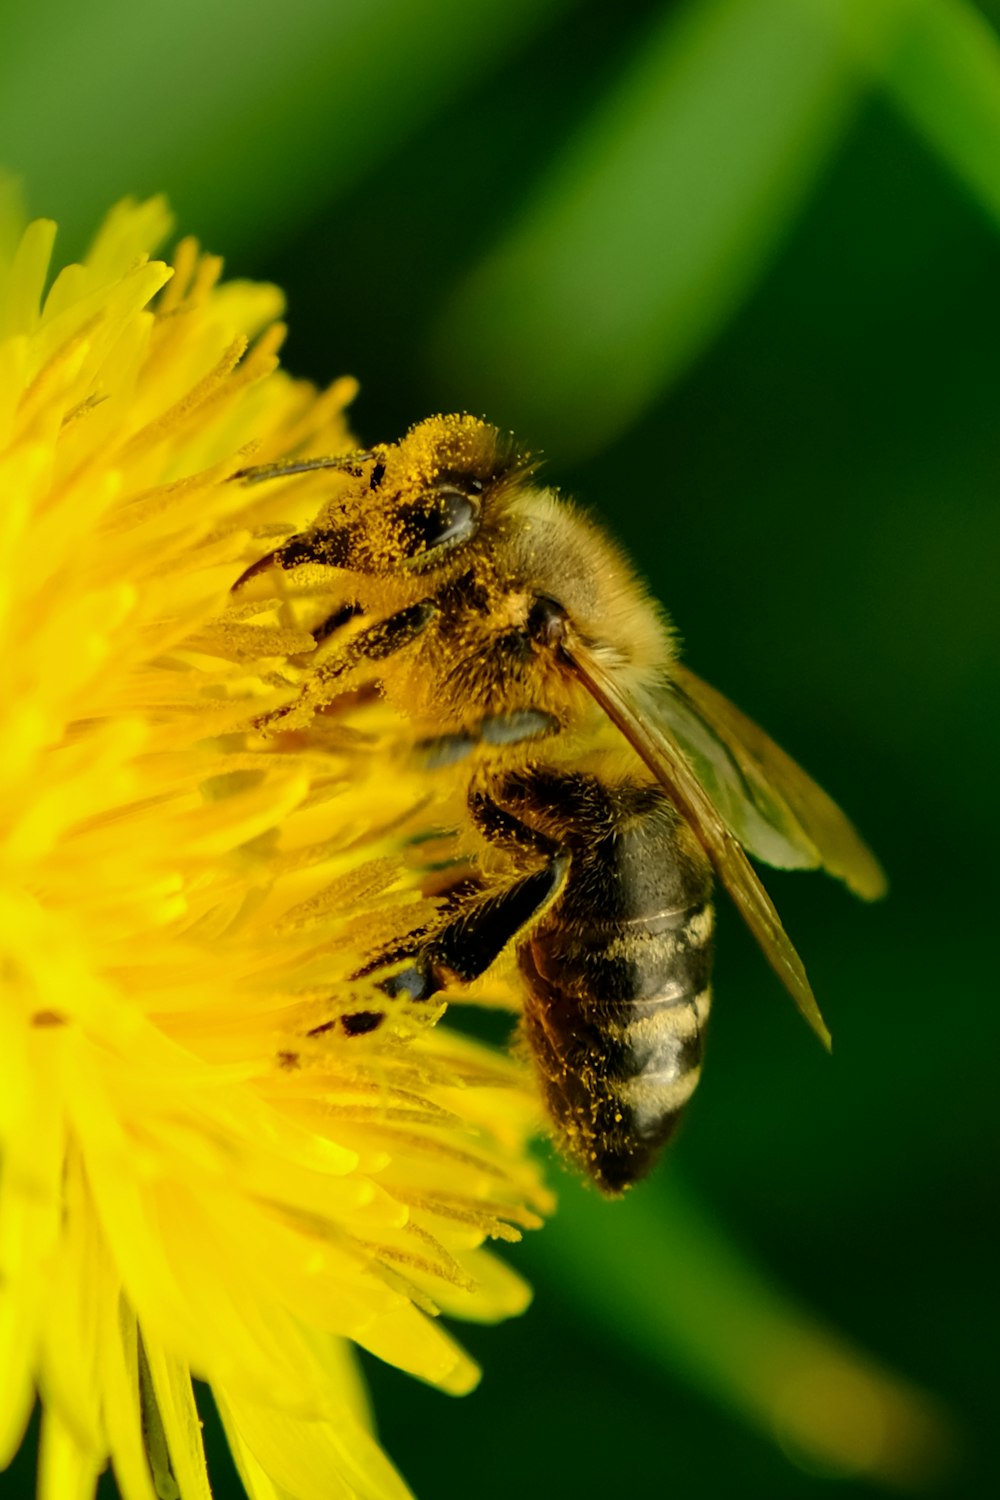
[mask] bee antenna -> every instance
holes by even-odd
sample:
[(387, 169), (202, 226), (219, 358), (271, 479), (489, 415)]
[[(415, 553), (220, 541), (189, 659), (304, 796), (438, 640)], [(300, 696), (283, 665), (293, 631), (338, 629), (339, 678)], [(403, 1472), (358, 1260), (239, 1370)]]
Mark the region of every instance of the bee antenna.
[(354, 477), (360, 477), (359, 465), (376, 457), (372, 450), (356, 450), (347, 454), (339, 455), (278, 461), (273, 463), (243, 468), (232, 474), (229, 479), (247, 484), (254, 484), (270, 480), (318, 470), (329, 470), (349, 473)]

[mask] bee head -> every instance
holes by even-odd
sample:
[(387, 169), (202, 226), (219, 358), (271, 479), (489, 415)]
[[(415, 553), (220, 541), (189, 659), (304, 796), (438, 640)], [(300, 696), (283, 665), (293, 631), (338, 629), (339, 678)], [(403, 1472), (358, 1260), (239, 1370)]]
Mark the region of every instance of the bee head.
[(497, 428), (466, 414), (429, 417), (412, 428), (398, 445), (385, 450), (373, 467), (368, 485), (377, 499), (371, 514), (372, 531), (382, 530), (382, 553), (387, 567), (419, 572), (436, 569), (454, 553), (476, 539), (497, 508), (503, 491), (530, 469), (530, 463)]
[(370, 577), (389, 579), (430, 572), (447, 565), (451, 558), (479, 536), (488, 517), (498, 509), (503, 492), (530, 470), (530, 463), (499, 430), (467, 414), (431, 417), (414, 426), (398, 444), (379, 446), (336, 462), (348, 479), (307, 530), (294, 535), (266, 561), (284, 570), (310, 563), (339, 568)]
[[(664, 665), (670, 654), (669, 632), (622, 555), (591, 521), (551, 490), (532, 482), (533, 461), (496, 428), (473, 416), (433, 415), (412, 427), (400, 441), (328, 461), (305, 461), (284, 472), (320, 467), (339, 470), (337, 489), (311, 525), (246, 571), (243, 580), (269, 566), (285, 569), (311, 566), (342, 573), (328, 582), (340, 601), (331, 619), (342, 620), (344, 599), (353, 615), (376, 621), (409, 620), (414, 609), (425, 613), (420, 645), (400, 658), (399, 672), (378, 646), (383, 684), (398, 684), (400, 698), (415, 713), (463, 721), (490, 703), (500, 713), (536, 710), (565, 717), (560, 707), (573, 683), (568, 645), (579, 645), (610, 669), (642, 681)], [(271, 468), (257, 477), (280, 477)], [(327, 639), (322, 626), (314, 639)]]

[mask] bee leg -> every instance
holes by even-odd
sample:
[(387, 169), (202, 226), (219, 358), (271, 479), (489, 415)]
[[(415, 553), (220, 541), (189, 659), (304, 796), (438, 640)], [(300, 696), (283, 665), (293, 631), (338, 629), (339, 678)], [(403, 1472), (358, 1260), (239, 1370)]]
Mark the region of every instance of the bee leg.
[(317, 710), (331, 701), (338, 691), (337, 683), (357, 666), (365, 662), (377, 662), (386, 659), (408, 645), (420, 635), (437, 613), (437, 607), (432, 597), (397, 612), (359, 632), (340, 651), (321, 662), (307, 679), (298, 698), (280, 708), (258, 717), (254, 722), (257, 729), (265, 729), (292, 715), (302, 714), (303, 710)]
[[(451, 984), (469, 982), (485, 972), (519, 933), (556, 894), (564, 881), (569, 860), (559, 854), (545, 867), (517, 879), (501, 890), (469, 903), (421, 946), (406, 969), (380, 982), (379, 987), (391, 997), (402, 996), (421, 1002)], [(387, 960), (382, 955), (379, 966)]]
[(351, 619), (359, 616), (364, 613), (362, 606), (356, 602), (352, 601), (340, 607), (329, 616), (319, 625), (311, 631), (314, 640), (318, 645), (337, 631)]
[(454, 765), (465, 759), (476, 747), (479, 739), (472, 733), (457, 732), (435, 736), (421, 740), (415, 745), (415, 753), (420, 765), (424, 770), (433, 771)]
[(352, 637), (340, 653), (321, 662), (314, 673), (314, 679), (320, 682), (328, 682), (342, 676), (356, 664), (366, 661), (375, 662), (385, 660), (417, 638), (430, 623), (437, 613), (437, 606), (431, 597), (403, 609), (373, 624)]
[(479, 743), (495, 746), (516, 744), (558, 733), (561, 727), (557, 717), (541, 710), (524, 710), (507, 714), (486, 716), (475, 728), (427, 738), (418, 742), (415, 748), (422, 765), (426, 770), (437, 770), (457, 763), (468, 756)]
[[(530, 827), (507, 808), (501, 805), (492, 793), (472, 787), (468, 801), (469, 811), (474, 823), (490, 845), (501, 848), (517, 858), (541, 855), (551, 862), (562, 854), (559, 844), (542, 832)], [(509, 778), (503, 784), (502, 793), (513, 779)]]
[(560, 733), (561, 723), (554, 715), (542, 710), (527, 709), (504, 714), (491, 715), (483, 719), (479, 727), (480, 737), (484, 743), (494, 746), (503, 746), (522, 743)]
[[(449, 984), (467, 982), (482, 975), (521, 932), (554, 899), (564, 883), (570, 858), (553, 840), (528, 827), (498, 805), (486, 791), (472, 791), (468, 805), (474, 823), (493, 846), (505, 848), (522, 862), (528, 861), (536, 867), (498, 891), (475, 892), (458, 906), (454, 915), (418, 947), (410, 967), (382, 982), (381, 988), (391, 995), (404, 994), (415, 1000), (424, 1000)], [(385, 953), (367, 971), (390, 960)], [(392, 958), (404, 958), (406, 953), (397, 952)]]
[(473, 822), (491, 845), (508, 850), (519, 863), (535, 866), (499, 890), (481, 887), (477, 878), (463, 878), (446, 897), (450, 908), (441, 926), (431, 932), (413, 936), (414, 946), (383, 950), (353, 977), (358, 978), (406, 958), (411, 960), (406, 968), (380, 982), (378, 987), (392, 997), (402, 996), (415, 1001), (424, 1001), (452, 983), (466, 983), (480, 976), (559, 893), (569, 869), (569, 855), (554, 840), (529, 827), (499, 805), (485, 790), (472, 790), (468, 805)]

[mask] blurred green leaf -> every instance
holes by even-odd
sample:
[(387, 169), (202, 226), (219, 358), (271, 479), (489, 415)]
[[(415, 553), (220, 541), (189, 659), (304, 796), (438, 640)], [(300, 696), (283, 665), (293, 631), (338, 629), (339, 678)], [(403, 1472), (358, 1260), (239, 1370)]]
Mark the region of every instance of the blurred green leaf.
[(616, 91), (545, 179), (518, 229), (476, 272), (448, 313), (438, 339), (438, 356), (455, 389), (531, 436), (544, 435), (548, 448), (578, 453), (601, 445), (627, 426), (712, 338), (759, 275), (851, 118), (859, 80), (893, 42), (910, 0), (703, 0), (668, 13)]
[(983, 15), (964, 0), (931, 0), (916, 9), (884, 80), (893, 101), (979, 201), (1000, 228), (1000, 40)]
[(578, 1317), (603, 1324), (644, 1359), (685, 1377), (759, 1427), (806, 1464), (911, 1488), (932, 1484), (951, 1463), (953, 1436), (949, 1422), (937, 1402), (879, 1365), (777, 1289), (679, 1184), (674, 1172), (612, 1206), (572, 1184), (561, 1195), (559, 1211), (537, 1252), (559, 1293), (575, 1302)]
[[(462, 0), (288, 0), (249, 8), (242, 0), (175, 0), (168, 6), (143, 6), (116, 0), (81, 6), (69, 0), (43, 0), (6, 10), (0, 62), (0, 163), (23, 176), (32, 210), (59, 218), (74, 254), (107, 206), (124, 194), (168, 193), (184, 227), (228, 251), (281, 239), (407, 133), (569, 5), (572, 0), (512, 0), (471, 10)], [(391, 203), (372, 204), (372, 232), (395, 233)]]

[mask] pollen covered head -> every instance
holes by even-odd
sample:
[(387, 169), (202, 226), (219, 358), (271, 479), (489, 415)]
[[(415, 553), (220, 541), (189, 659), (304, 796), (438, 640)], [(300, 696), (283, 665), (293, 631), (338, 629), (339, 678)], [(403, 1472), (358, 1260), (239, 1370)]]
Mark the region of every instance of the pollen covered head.
[(414, 425), (397, 445), (384, 450), (386, 487), (397, 489), (399, 496), (412, 498), (423, 490), (452, 481), (482, 493), (489, 493), (501, 481), (530, 472), (531, 460), (518, 450), (512, 437), (485, 421), (467, 414), (433, 415)]
[(563, 619), (571, 637), (618, 676), (629, 691), (664, 673), (672, 656), (670, 629), (620, 552), (593, 521), (533, 480), (533, 460), (495, 427), (469, 415), (438, 415), (418, 423), (396, 444), (382, 445), (330, 462), (339, 473), (336, 493), (311, 524), (245, 575), (274, 565), (283, 570), (310, 569), (300, 580), (306, 592), (336, 606), (316, 623), (305, 622), (321, 650), (305, 667), (306, 680), (300, 700), (281, 712), (285, 727), (300, 722), (339, 693), (373, 680), (403, 713), (423, 729), (424, 721), (464, 734), (491, 717), (528, 713), (561, 728), (580, 725), (594, 707), (544, 620)]
[[(365, 579), (386, 579), (389, 588), (374, 588), (374, 600), (416, 595), (406, 582), (411, 576), (451, 569), (455, 555), (477, 539), (490, 518), (502, 509), (504, 495), (530, 471), (530, 463), (499, 430), (469, 415), (434, 416), (416, 424), (398, 444), (381, 445), (330, 461), (329, 468), (346, 477), (306, 531), (297, 534), (247, 574), (271, 563), (285, 570), (307, 565), (341, 569)], [(361, 583), (358, 592), (362, 598), (373, 591)], [(281, 477), (270, 469), (263, 477)]]

